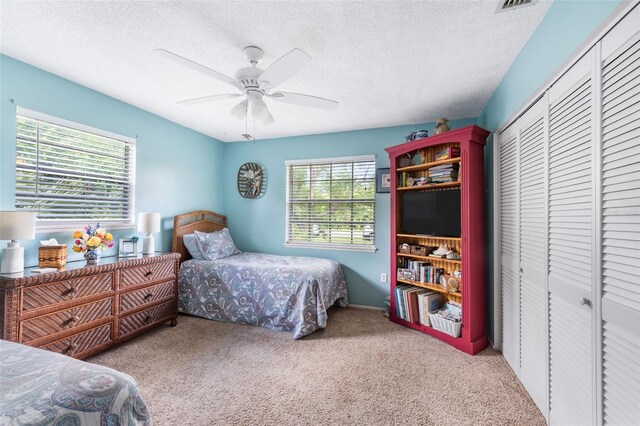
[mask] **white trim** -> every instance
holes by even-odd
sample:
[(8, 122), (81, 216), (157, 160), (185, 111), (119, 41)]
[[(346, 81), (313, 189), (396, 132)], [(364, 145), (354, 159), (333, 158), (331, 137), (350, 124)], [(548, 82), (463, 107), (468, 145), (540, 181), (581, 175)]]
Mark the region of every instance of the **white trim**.
[(137, 139), (126, 136), (99, 129), (79, 123), (53, 116), (28, 109), (23, 107), (17, 106), (16, 109), (16, 114), (37, 120), (45, 121), (57, 125), (71, 128), (77, 130), (129, 143), (135, 144)]
[(314, 249), (334, 250), (345, 251), (368, 252), (376, 252), (377, 248), (373, 245), (360, 245), (342, 244), (314, 243), (303, 242), (299, 243), (295, 243), (285, 242), (283, 247), (291, 248)]
[(501, 212), (500, 205), (500, 144), (502, 135), (494, 133), (493, 138), (493, 220), (493, 287), (494, 291), (493, 298), (494, 303), (493, 316), (494, 319), (493, 348), (502, 352), (502, 283), (500, 275), (500, 255), (499, 251), (500, 247), (500, 216)]
[(354, 156), (338, 157), (334, 157), (311, 159), (285, 160), (285, 166), (294, 165), (324, 164), (331, 163), (354, 162), (367, 161), (375, 161), (376, 156), (371, 154), (370, 155)]
[(601, 23), (586, 39), (560, 66), (534, 93), (505, 122), (496, 129), (495, 134), (499, 134), (503, 132), (520, 117), (559, 79), (581, 58), (589, 52), (611, 29), (639, 4), (635, 2), (622, 1), (620, 5)]
[[(45, 222), (40, 224), (36, 223), (36, 233), (67, 233), (72, 232), (89, 224), (86, 222), (79, 222), (75, 222), (67, 224), (48, 224)], [(135, 223), (115, 223), (104, 222), (104, 228), (109, 231), (114, 230), (133, 229), (137, 228)]]
[(354, 304), (349, 303), (347, 307), (349, 308), (362, 309), (369, 310), (373, 310), (382, 312), (386, 311), (384, 307), (378, 307), (370, 306), (366, 305)]

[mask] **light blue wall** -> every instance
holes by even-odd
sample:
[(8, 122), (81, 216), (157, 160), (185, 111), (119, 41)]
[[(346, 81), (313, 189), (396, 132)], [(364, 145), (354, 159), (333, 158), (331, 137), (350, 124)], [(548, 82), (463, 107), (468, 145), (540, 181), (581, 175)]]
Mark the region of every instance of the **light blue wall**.
[[(622, 2), (618, 1), (566, 1), (556, 0), (552, 5), (542, 21), (518, 56), (482, 111), (478, 119), (479, 125), (493, 132), (516, 112), (559, 68), (565, 61), (613, 11)], [(493, 258), (493, 163), (492, 159), (493, 143), (493, 135), (490, 135), (485, 150), (485, 188), (487, 212), (486, 218), (487, 254), (487, 319), (489, 334), (493, 334)]]
[[(372, 306), (381, 306), (389, 292), (389, 283), (380, 283), (380, 272), (389, 273), (389, 237), (390, 209), (389, 194), (376, 194), (376, 216), (375, 243), (378, 250), (375, 254), (349, 251), (285, 248), (285, 160), (322, 158), (376, 154), (376, 168), (389, 167), (389, 160), (384, 148), (403, 143), (405, 135), (415, 130), (426, 129), (433, 133), (434, 123), (416, 125), (273, 139), (253, 142), (238, 142), (225, 145), (224, 173), (226, 178), (224, 186), (224, 205), (229, 214), (229, 228), (240, 250), (299, 256), (312, 256), (333, 259), (341, 263), (346, 276), (351, 303)], [(236, 188), (236, 177), (238, 169), (244, 162), (258, 162), (265, 167), (268, 177), (267, 189), (264, 197), (254, 200), (242, 198)], [(452, 121), (453, 129), (476, 123), (474, 119)]]
[[(192, 210), (203, 209), (224, 213), (222, 191), (223, 143), (214, 139), (42, 70), (4, 55), (0, 55), (0, 209), (14, 209), (15, 171), (13, 161), (15, 157), (15, 121), (16, 105), (125, 136), (137, 137), (136, 150), (136, 168), (137, 178), (135, 201), (137, 211), (160, 212), (163, 220), (163, 231), (156, 235), (156, 249), (161, 250), (170, 250), (174, 215)], [(20, 243), (25, 247), (25, 266), (37, 265), (37, 240)], [(37, 235), (38, 240), (54, 237), (60, 242), (71, 245), (70, 233)], [(132, 229), (114, 232), (115, 237), (131, 236), (136, 232)], [(102, 254), (106, 256), (116, 254), (115, 247)], [(70, 259), (76, 259), (81, 256), (70, 251)]]

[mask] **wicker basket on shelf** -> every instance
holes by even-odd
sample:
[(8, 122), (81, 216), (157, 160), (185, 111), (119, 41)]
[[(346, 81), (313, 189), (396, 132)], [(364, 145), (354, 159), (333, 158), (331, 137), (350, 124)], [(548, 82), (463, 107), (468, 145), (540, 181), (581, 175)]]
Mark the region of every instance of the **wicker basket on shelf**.
[(403, 243), (405, 244), (400, 244), (398, 247), (398, 252), (402, 254), (411, 254), (411, 247), (409, 244)]
[(43, 268), (51, 267), (54, 268), (61, 268), (66, 265), (67, 257), (67, 245), (56, 245), (54, 246), (40, 246), (38, 249), (38, 267)]
[(420, 245), (411, 245), (411, 249), (410, 254), (422, 256), (425, 256), (427, 253), (427, 247)]

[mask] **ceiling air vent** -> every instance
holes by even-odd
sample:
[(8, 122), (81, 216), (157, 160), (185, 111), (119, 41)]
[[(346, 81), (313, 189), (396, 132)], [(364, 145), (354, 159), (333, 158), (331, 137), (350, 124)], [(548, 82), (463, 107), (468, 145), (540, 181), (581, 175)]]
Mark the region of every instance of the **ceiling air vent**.
[(495, 12), (500, 12), (513, 10), (518, 9), (525, 7), (534, 5), (538, 0), (500, 0), (498, 6), (497, 11)]

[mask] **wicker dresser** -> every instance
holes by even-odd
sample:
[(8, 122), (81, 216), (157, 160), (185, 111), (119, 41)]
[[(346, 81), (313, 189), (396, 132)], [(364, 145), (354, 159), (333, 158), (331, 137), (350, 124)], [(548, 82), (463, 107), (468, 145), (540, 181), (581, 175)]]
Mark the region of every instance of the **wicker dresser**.
[(37, 347), (79, 358), (86, 357), (168, 321), (175, 327), (177, 319), (177, 274), (180, 254), (174, 253), (156, 254), (135, 258), (103, 258), (97, 266), (86, 266), (84, 261), (67, 263), (65, 270), (40, 275), (31, 273), (29, 267), (20, 275), (0, 275), (0, 304), (3, 308), (0, 318), (0, 338)]

